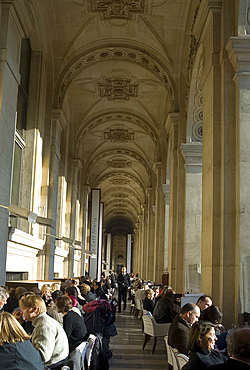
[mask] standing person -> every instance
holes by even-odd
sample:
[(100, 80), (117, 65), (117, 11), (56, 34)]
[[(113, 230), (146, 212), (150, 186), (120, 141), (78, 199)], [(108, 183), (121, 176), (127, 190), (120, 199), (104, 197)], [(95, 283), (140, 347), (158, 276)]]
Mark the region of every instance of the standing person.
[(126, 271), (126, 267), (122, 267), (122, 269), (117, 278), (118, 288), (118, 311), (120, 314), (121, 310), (121, 301), (123, 301), (123, 309), (125, 312), (126, 308), (127, 290), (130, 289), (131, 284), (129, 275)]

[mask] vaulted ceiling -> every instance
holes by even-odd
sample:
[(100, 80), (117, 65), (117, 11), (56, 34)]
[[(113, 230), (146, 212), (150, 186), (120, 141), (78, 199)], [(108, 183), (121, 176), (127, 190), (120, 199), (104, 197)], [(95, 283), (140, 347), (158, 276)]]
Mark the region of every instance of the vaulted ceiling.
[(104, 221), (107, 231), (117, 235), (132, 232), (141, 211), (141, 205), (146, 202), (146, 189), (152, 187), (155, 180), (153, 164), (162, 160), (165, 153), (165, 125), (167, 114), (178, 109), (181, 68), (181, 58), (185, 35), (190, 0), (32, 0), (33, 8), (40, 12), (41, 23), (39, 31), (47, 42), (47, 50), (53, 61), (53, 104), (55, 109), (63, 109), (66, 113), (72, 137), (73, 149), (73, 157), (81, 160), (84, 169), (82, 183), (88, 184), (93, 188), (100, 188), (104, 205)]

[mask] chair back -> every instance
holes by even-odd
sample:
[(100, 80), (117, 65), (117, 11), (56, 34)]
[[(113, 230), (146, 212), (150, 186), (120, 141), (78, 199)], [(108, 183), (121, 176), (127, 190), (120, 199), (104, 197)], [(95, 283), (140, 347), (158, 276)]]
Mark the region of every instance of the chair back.
[(142, 316), (144, 328), (144, 333), (149, 335), (153, 337), (156, 336), (155, 333), (154, 326), (154, 322), (153, 324), (154, 318), (152, 316), (148, 315), (144, 315)]
[(165, 345), (166, 345), (167, 356), (167, 360), (169, 365), (173, 366), (172, 352), (171, 351), (168, 344), (168, 335), (164, 336)]
[(189, 359), (187, 355), (186, 357), (186, 355), (181, 353), (177, 353), (176, 356), (179, 368), (179, 370), (181, 370), (183, 367), (184, 366), (186, 365)]
[(88, 343), (88, 347), (87, 347), (85, 356), (86, 358), (88, 367), (90, 366), (92, 354), (94, 345), (96, 340), (96, 336), (95, 336), (92, 334), (90, 334), (87, 341)]
[(179, 366), (176, 355), (179, 353), (178, 350), (168, 345), (170, 350), (173, 364), (172, 363), (173, 369), (174, 370), (180, 370), (179, 367)]
[(142, 300), (138, 298), (135, 298), (135, 307), (139, 310), (143, 309), (142, 308)]

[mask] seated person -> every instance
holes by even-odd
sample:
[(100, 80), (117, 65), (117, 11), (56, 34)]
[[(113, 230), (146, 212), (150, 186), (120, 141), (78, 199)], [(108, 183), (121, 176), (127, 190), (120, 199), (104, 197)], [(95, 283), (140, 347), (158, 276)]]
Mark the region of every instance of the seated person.
[(173, 304), (174, 296), (172, 290), (168, 290), (165, 294), (163, 294), (161, 298), (157, 300), (157, 302), (155, 305), (153, 315), (157, 323), (170, 323), (173, 321), (174, 313), (174, 302)]
[(200, 321), (193, 324), (190, 333), (190, 347), (191, 351), (189, 355), (188, 370), (198, 370), (205, 369), (212, 365), (225, 363), (226, 359), (220, 352), (214, 349), (216, 337), (214, 325), (209, 322), (204, 321)]
[(71, 352), (82, 342), (87, 339), (88, 335), (86, 326), (83, 318), (76, 313), (77, 312), (72, 311), (72, 302), (70, 298), (66, 296), (62, 296), (57, 298), (55, 302), (57, 310), (63, 314), (63, 327), (66, 333), (69, 343), (69, 352)]
[(226, 337), (228, 333), (225, 329), (223, 325), (219, 324), (223, 316), (222, 313), (218, 307), (214, 305), (212, 305), (207, 308), (201, 312), (200, 321), (208, 321), (215, 325), (216, 334), (217, 338), (215, 345), (215, 348), (223, 352), (226, 352)]
[(98, 283), (98, 281), (94, 281), (94, 291), (97, 299), (107, 299), (107, 298), (102, 288), (100, 280)]
[(18, 322), (11, 314), (7, 312), (0, 313), (0, 334), (1, 332), (0, 341), (0, 369), (17, 370), (43, 370), (44, 366), (39, 354), (30, 341), (30, 336), (26, 333), (22, 327)]
[(173, 321), (170, 326), (168, 334), (168, 344), (172, 347), (177, 349), (181, 353), (188, 355), (189, 351), (189, 343), (190, 329), (193, 324), (198, 321), (200, 314), (200, 308), (193, 303), (187, 303), (182, 307), (179, 315), (176, 315)]
[(201, 312), (207, 308), (212, 305), (212, 301), (211, 297), (208, 296), (204, 294), (205, 295), (200, 296), (197, 301), (196, 305), (199, 307)]
[(58, 321), (61, 326), (63, 326), (63, 314), (58, 312), (57, 308), (56, 307), (55, 302), (57, 298), (63, 296), (63, 294), (61, 290), (56, 290), (52, 292), (52, 299), (51, 303), (47, 306), (47, 314), (53, 318), (57, 321)]
[(208, 368), (210, 370), (250, 370), (250, 327), (244, 327), (242, 328), (238, 328), (230, 331), (230, 332), (226, 339), (227, 343), (227, 347), (228, 353), (230, 357), (225, 363), (218, 365), (213, 366)]
[(81, 293), (82, 298), (78, 296), (79, 303), (83, 305), (87, 303), (96, 299), (96, 298), (95, 294), (91, 292), (91, 289), (89, 284), (87, 284), (83, 283), (79, 288)]
[(146, 290), (145, 291), (145, 297), (143, 301), (143, 309), (149, 312), (151, 312), (151, 314), (153, 314), (154, 306), (154, 299), (153, 301), (154, 294), (153, 290), (149, 289), (148, 289)]
[(22, 294), (26, 292), (27, 290), (21, 286), (14, 289), (12, 289), (7, 300), (7, 302), (4, 307), (4, 311), (12, 314), (13, 310), (19, 306), (18, 302)]
[(1, 312), (5, 309), (3, 308), (6, 303), (7, 303), (7, 298), (8, 300), (9, 295), (7, 291), (4, 287), (0, 286), (0, 312)]
[(32, 321), (34, 328), (32, 335), (32, 343), (38, 351), (45, 366), (50, 369), (57, 370), (61, 369), (62, 366), (69, 353), (68, 346), (68, 340), (65, 331), (58, 322), (46, 314), (46, 306), (44, 301), (41, 297), (34, 295), (29, 295), (20, 299), (19, 304), (22, 311), (22, 314), (25, 320)]

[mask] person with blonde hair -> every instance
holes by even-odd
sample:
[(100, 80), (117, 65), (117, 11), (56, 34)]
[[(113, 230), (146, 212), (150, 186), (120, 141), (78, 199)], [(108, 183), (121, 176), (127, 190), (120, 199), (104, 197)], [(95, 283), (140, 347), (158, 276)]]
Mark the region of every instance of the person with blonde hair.
[(56, 290), (60, 290), (61, 285), (59, 284), (61, 283), (52, 283), (50, 287), (51, 292), (58, 291)]
[(30, 341), (30, 335), (28, 335), (19, 323), (11, 314), (7, 312), (0, 313), (0, 369), (17, 370), (43, 370), (44, 366), (39, 354)]
[(24, 319), (32, 322), (34, 329), (32, 335), (32, 343), (39, 353), (46, 368), (56, 370), (61, 368), (69, 353), (68, 339), (64, 330), (58, 322), (46, 314), (46, 306), (44, 300), (40, 297), (35, 295), (31, 295), (22, 298), (19, 303)]

